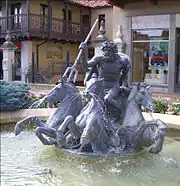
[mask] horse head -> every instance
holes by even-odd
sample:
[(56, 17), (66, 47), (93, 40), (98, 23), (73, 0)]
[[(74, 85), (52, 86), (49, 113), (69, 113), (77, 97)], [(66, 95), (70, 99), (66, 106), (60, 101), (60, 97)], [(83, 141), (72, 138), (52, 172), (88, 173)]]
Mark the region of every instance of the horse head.
[(140, 105), (144, 107), (144, 108), (149, 110), (152, 111), (154, 110), (154, 106), (152, 102), (152, 97), (149, 91), (150, 86), (143, 82), (139, 82), (137, 86), (137, 90), (135, 98), (136, 102)]
[(68, 96), (74, 93), (79, 92), (79, 91), (73, 83), (69, 82), (68, 82), (66, 78), (63, 77), (61, 78), (60, 79), (55, 87), (43, 98), (44, 100), (44, 102), (53, 102), (53, 103), (57, 101), (61, 101)]

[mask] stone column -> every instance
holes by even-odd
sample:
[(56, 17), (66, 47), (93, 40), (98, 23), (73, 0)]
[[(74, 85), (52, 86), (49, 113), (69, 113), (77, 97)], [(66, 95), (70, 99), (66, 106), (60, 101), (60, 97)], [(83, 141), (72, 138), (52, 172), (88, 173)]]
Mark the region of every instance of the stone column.
[(117, 45), (118, 49), (118, 53), (125, 53), (125, 43), (123, 38), (122, 27), (123, 26), (119, 25), (117, 27), (117, 31), (115, 40), (114, 41)]
[(10, 81), (12, 81), (12, 66), (14, 62), (15, 64), (15, 51), (16, 47), (14, 43), (11, 41), (12, 37), (9, 32), (8, 30), (7, 32), (7, 36), (5, 38), (6, 40), (1, 47), (3, 50), (3, 80)]
[(104, 21), (101, 21), (100, 26), (100, 28), (98, 32), (99, 34), (93, 42), (92, 40), (93, 45), (95, 49), (95, 56), (98, 56), (102, 54), (101, 48), (101, 44), (105, 41), (109, 39), (107, 38), (106, 34), (105, 25)]
[(32, 61), (32, 41), (22, 41), (21, 44), (21, 81), (25, 82), (26, 81), (25, 79), (27, 78), (25, 78), (28, 71), (28, 67), (31, 65)]

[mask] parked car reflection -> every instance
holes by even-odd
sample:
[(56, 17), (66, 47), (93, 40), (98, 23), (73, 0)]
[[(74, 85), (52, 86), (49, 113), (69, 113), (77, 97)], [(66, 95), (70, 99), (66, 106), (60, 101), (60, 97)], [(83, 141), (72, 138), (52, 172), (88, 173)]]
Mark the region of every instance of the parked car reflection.
[(154, 52), (152, 56), (150, 61), (151, 65), (159, 65), (164, 66), (168, 64), (168, 52), (166, 51), (158, 51)]

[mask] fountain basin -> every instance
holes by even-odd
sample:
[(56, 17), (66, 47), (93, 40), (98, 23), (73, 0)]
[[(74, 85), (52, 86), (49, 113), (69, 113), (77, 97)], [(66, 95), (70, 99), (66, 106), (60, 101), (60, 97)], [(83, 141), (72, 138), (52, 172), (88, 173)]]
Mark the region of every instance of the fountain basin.
[(4, 125), (5, 130), (1, 130), (1, 185), (11, 186), (18, 185), (18, 186), (25, 185), (51, 185), (70, 186), (74, 185), (83, 186), (87, 185), (88, 186), (107, 186), (111, 185), (116, 186), (125, 186), (127, 185), (136, 186), (140, 185), (145, 186), (179, 186), (180, 182), (179, 171), (180, 173), (180, 158), (179, 154), (180, 138), (180, 132), (169, 133), (165, 140), (163, 151), (157, 155), (150, 154), (144, 151), (136, 155), (124, 157), (119, 157), (89, 158), (81, 156), (73, 156), (64, 152), (60, 149), (50, 146), (43, 146), (32, 130), (26, 130), (20, 135), (15, 137), (12, 125)]

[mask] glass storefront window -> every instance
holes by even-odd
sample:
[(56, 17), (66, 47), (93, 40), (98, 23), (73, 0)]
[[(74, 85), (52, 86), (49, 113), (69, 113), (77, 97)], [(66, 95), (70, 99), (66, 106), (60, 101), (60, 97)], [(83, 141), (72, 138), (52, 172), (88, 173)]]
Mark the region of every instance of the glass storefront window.
[(180, 84), (180, 28), (176, 28), (176, 83), (179, 84)]
[(167, 30), (163, 29), (153, 29), (149, 30), (145, 29), (147, 30), (133, 30), (133, 41), (144, 40), (168, 40), (169, 38), (169, 32), (167, 28)]
[(147, 29), (143, 30), (133, 30), (133, 61), (132, 78), (133, 82), (144, 81), (145, 81), (151, 84), (157, 83), (158, 84), (162, 84), (167, 83), (168, 65), (168, 57), (169, 31), (166, 29)]

